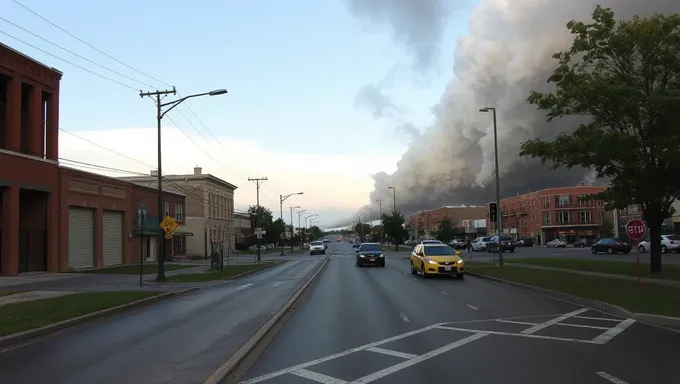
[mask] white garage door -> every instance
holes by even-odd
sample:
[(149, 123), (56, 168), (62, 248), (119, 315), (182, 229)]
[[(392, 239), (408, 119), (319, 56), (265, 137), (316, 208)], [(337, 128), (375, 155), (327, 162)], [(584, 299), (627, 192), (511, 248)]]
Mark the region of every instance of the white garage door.
[(123, 213), (116, 211), (104, 211), (102, 227), (103, 231), (103, 262), (105, 266), (123, 264)]
[(69, 267), (75, 269), (93, 267), (95, 258), (94, 236), (95, 234), (95, 213), (94, 209), (75, 207), (69, 207), (68, 213), (69, 219), (69, 232), (68, 243), (69, 249), (68, 253)]

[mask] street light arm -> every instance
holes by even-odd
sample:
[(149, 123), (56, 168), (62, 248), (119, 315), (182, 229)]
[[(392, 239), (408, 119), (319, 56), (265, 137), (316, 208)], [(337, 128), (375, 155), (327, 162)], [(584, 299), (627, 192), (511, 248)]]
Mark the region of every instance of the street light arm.
[(296, 193), (292, 193), (287, 195), (281, 195), (281, 202), (287, 201), (286, 200), (290, 197), (296, 195), (302, 195), (303, 193), (304, 192), (300, 192)]
[(186, 96), (179, 99), (160, 104), (159, 107), (161, 108), (169, 106), (169, 108), (162, 112), (160, 116), (162, 119), (167, 113), (186, 100), (192, 98), (204, 96), (214, 96), (228, 93), (226, 89), (213, 90), (213, 91)]

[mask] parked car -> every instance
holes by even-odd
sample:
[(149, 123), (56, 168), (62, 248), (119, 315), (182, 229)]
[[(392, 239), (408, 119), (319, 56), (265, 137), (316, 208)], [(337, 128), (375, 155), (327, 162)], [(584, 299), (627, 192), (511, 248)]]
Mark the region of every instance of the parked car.
[(466, 240), (464, 239), (453, 239), (448, 245), (455, 249), (464, 249), (466, 246)]
[[(666, 253), (671, 252), (680, 253), (680, 236), (675, 234), (671, 235), (661, 235), (661, 247), (662, 253)], [(643, 253), (651, 250), (650, 242), (647, 240), (639, 242), (638, 249)]]
[(605, 238), (600, 240), (591, 246), (591, 251), (593, 255), (600, 252), (605, 252), (609, 254), (620, 253), (629, 254), (632, 248), (632, 246), (625, 242), (620, 241), (614, 238)]
[(582, 238), (574, 242), (573, 246), (575, 247), (579, 247), (583, 248), (584, 247), (588, 247), (592, 246), (595, 242), (595, 241), (591, 239)]
[(555, 239), (551, 241), (547, 243), (546, 242), (546, 247), (551, 248), (565, 248), (567, 244), (565, 241), (559, 239)]
[(487, 252), (498, 252), (499, 247), (503, 252), (509, 252), (514, 253), (515, 249), (515, 246), (512, 238), (504, 236), (502, 238), (498, 235), (493, 235), (486, 245)]
[(492, 237), (489, 236), (485, 237), (479, 237), (475, 239), (475, 240), (472, 244), (472, 251), (479, 252), (486, 252), (487, 248), (487, 244), (490, 240), (491, 238)]
[(385, 267), (385, 261), (384, 250), (380, 243), (363, 243), (355, 250), (356, 254), (356, 264), (358, 267), (362, 267), (365, 265), (377, 265), (381, 267)]
[(361, 241), (359, 239), (355, 239), (352, 244), (353, 244), (353, 248), (357, 248), (361, 245)]
[(515, 246), (518, 247), (533, 247), (534, 245), (534, 243), (532, 239), (526, 238), (524, 239), (520, 239), (514, 242)]

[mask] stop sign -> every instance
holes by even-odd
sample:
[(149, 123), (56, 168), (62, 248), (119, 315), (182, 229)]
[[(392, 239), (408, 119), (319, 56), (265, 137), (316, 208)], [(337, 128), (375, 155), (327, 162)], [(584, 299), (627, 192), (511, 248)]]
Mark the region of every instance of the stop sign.
[(633, 240), (638, 241), (645, 237), (646, 231), (646, 227), (643, 221), (638, 219), (631, 219), (626, 225), (626, 232), (629, 237)]

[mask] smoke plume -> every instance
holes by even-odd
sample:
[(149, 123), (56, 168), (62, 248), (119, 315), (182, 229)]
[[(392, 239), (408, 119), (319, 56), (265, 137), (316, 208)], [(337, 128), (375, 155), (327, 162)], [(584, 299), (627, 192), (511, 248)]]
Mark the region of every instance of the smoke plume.
[[(424, 130), (402, 157), (395, 172), (391, 174), (382, 172), (374, 175), (375, 189), (370, 195), (371, 201), (381, 200), (391, 208), (392, 192), (388, 187), (395, 187), (398, 210), (407, 214), (418, 210), (456, 204), (484, 204), (494, 198), (494, 150), (492, 114), (479, 112), (480, 108), (488, 106), (497, 108), (500, 181), (502, 197), (552, 187), (572, 185), (592, 177), (587, 170), (580, 169), (548, 171), (548, 167), (518, 156), (520, 143), (531, 138), (550, 138), (576, 127), (577, 119), (564, 119), (548, 124), (544, 114), (525, 102), (530, 90), (550, 90), (547, 79), (557, 64), (550, 56), (555, 52), (567, 49), (573, 39), (568, 33), (564, 24), (573, 19), (589, 21), (595, 4), (613, 8), (617, 19), (629, 19), (636, 14), (646, 18), (656, 13), (680, 13), (680, 0), (570, 0), (481, 0), (469, 14), (467, 34), (458, 39), (454, 52), (453, 78), (433, 111), (435, 123)], [(400, 1), (346, 0), (353, 14), (373, 23), (389, 23), (394, 29), (393, 38), (409, 49), (420, 69), (430, 67), (440, 48), (439, 44), (448, 19), (447, 6), (450, 0), (406, 0)], [(372, 203), (370, 211), (377, 212), (377, 203)]]

